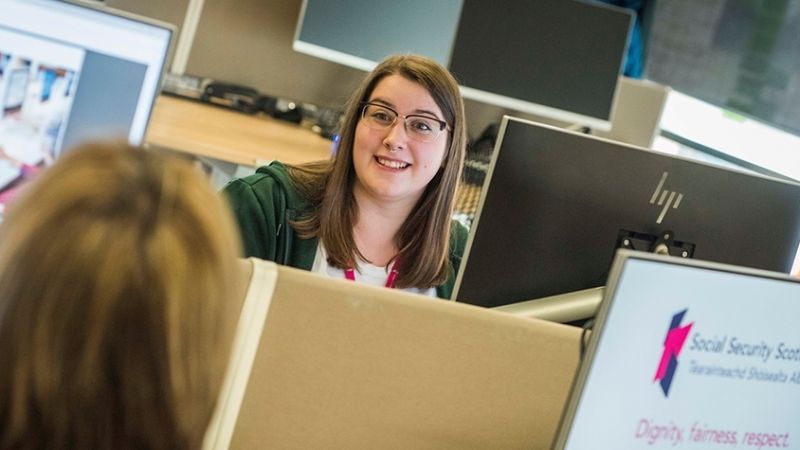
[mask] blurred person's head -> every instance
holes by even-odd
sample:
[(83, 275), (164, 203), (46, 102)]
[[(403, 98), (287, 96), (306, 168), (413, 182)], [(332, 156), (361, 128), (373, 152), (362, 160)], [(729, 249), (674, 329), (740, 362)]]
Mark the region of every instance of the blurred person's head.
[(199, 448), (213, 410), (225, 367), (227, 326), (232, 320), (226, 296), (232, 282), (239, 245), (228, 210), (199, 171), (189, 163), (120, 144), (90, 144), (69, 153), (38, 177), (9, 209), (0, 230), (0, 448)]

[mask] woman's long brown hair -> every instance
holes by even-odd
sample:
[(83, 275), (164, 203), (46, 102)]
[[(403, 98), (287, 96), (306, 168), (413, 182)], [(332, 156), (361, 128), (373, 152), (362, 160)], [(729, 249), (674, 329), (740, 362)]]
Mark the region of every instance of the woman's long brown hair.
[(312, 214), (295, 222), (294, 227), (302, 237), (319, 237), (327, 251), (329, 264), (341, 268), (355, 267), (356, 258), (365, 259), (358, 250), (352, 234), (353, 227), (357, 220), (357, 206), (352, 192), (356, 175), (352, 161), (355, 130), (360, 118), (360, 102), (367, 101), (380, 80), (390, 75), (399, 75), (419, 84), (427, 90), (441, 110), (453, 132), (447, 134), (448, 141), (442, 167), (431, 180), (418, 202), (398, 232), (396, 239), (399, 250), (400, 270), (395, 285), (399, 288), (426, 288), (443, 284), (447, 279), (450, 267), (449, 254), (451, 218), (465, 154), (466, 134), (463, 103), (456, 80), (446, 69), (434, 61), (424, 57), (413, 55), (397, 55), (384, 60), (365, 78), (348, 103), (341, 130), (337, 153), (332, 161), (316, 163), (292, 168), (290, 173), (301, 192), (314, 207)]

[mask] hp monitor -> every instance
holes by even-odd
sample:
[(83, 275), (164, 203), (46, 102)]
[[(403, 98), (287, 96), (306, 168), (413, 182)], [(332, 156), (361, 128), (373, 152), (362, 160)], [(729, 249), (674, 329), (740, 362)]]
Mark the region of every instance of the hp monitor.
[(564, 413), (554, 450), (602, 449), (710, 448), (800, 448), (800, 341), (796, 321), (800, 314), (800, 280), (781, 274), (719, 264), (621, 251), (613, 266), (599, 314)]
[(504, 118), (456, 282), (453, 299), (490, 308), (604, 286), (615, 250), (621, 248), (668, 253), (673, 255), (787, 273), (791, 272), (800, 244), (800, 184), (705, 164), (597, 137), (508, 117)]

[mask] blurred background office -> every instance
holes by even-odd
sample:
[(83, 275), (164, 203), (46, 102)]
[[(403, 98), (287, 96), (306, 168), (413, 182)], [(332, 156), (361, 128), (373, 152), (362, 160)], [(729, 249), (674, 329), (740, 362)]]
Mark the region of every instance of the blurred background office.
[[(608, 1), (638, 13), (631, 35), (630, 56), (625, 67), (626, 75), (649, 79), (671, 88), (661, 123), (662, 132), (669, 140), (655, 143), (657, 148), (723, 164), (729, 163), (766, 173), (798, 179), (800, 170), (785, 164), (797, 156), (796, 135), (800, 133), (800, 63), (796, 56), (800, 48), (800, 2), (785, 0), (714, 0), (699, 2), (688, 0), (658, 1), (654, 0)], [(179, 26), (181, 31), (171, 71), (244, 85), (270, 95), (335, 108), (342, 104), (363, 74), (360, 70), (294, 51), (292, 45), (303, 3), (299, 0), (169, 0), (106, 0), (109, 6), (170, 22)], [(510, 109), (468, 99), (467, 106), (473, 140), (488, 125)], [(413, 31), (413, 24), (404, 24), (403, 29)], [(486, 31), (477, 27), (473, 33), (480, 35)], [(463, 7), (470, 2), (455, 1)]]

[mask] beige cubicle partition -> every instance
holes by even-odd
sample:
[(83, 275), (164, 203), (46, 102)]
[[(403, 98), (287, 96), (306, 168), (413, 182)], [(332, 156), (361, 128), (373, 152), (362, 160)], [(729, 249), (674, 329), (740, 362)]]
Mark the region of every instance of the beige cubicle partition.
[(648, 148), (652, 148), (655, 138), (660, 134), (660, 124), (670, 87), (647, 80), (619, 77), (616, 105), (613, 114), (611, 127), (610, 131), (592, 130), (592, 134), (598, 136), (621, 142)]
[[(478, 307), (431, 299), (398, 291), (361, 285), (257, 260), (250, 297), (243, 308), (242, 319), (250, 338), (239, 340), (227, 386), (221, 400), (222, 410), (207, 440), (208, 448), (262, 449), (332, 449), (423, 449), (550, 448), (578, 363), (580, 329), (554, 323), (525, 319)], [(249, 340), (253, 354), (248, 356), (246, 349)]]

